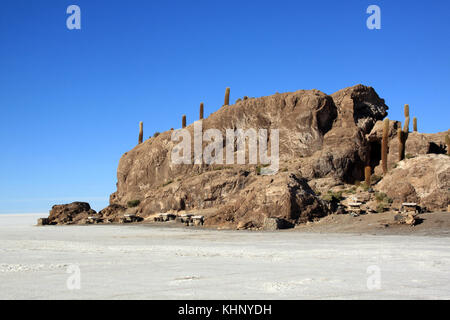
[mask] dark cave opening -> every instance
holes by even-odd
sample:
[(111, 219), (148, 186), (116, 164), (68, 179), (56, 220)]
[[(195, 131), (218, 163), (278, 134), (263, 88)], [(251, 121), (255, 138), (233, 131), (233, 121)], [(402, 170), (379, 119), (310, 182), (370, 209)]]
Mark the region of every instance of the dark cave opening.
[(381, 161), (381, 141), (374, 141), (370, 142), (370, 161), (369, 163), (372, 169), (379, 165)]
[(428, 152), (426, 153), (431, 154), (445, 154), (446, 152), (445, 147), (443, 145), (439, 145), (433, 142), (432, 141), (429, 145)]

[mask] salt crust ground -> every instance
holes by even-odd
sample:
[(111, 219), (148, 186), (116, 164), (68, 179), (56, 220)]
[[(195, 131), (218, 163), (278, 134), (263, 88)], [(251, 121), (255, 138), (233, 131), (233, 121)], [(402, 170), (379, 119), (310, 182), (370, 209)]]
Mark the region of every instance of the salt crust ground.
[[(450, 238), (439, 236), (326, 234), (298, 232), (262, 232), (205, 230), (136, 225), (112, 225), (40, 227), (33, 226), (40, 215), (0, 215), (0, 299), (450, 299)], [(81, 274), (81, 290), (68, 290), (66, 282), (70, 274), (66, 273), (68, 266), (74, 264), (79, 265)], [(381, 290), (368, 290), (367, 283), (369, 266), (378, 266), (381, 277)]]

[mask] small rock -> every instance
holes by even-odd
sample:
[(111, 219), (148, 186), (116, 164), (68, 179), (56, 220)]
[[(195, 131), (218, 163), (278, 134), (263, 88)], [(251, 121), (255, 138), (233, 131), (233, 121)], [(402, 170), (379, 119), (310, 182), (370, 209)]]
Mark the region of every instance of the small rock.
[(404, 222), (405, 224), (413, 226), (416, 225), (417, 219), (416, 221), (416, 217), (412, 214), (408, 214), (406, 218), (405, 217)]
[(37, 222), (37, 225), (40, 226), (49, 225), (49, 219), (47, 218), (39, 218)]
[(285, 229), (293, 227), (293, 225), (287, 221), (283, 219), (277, 218), (266, 217), (264, 221), (263, 228), (265, 230), (269, 231), (273, 231), (281, 229)]

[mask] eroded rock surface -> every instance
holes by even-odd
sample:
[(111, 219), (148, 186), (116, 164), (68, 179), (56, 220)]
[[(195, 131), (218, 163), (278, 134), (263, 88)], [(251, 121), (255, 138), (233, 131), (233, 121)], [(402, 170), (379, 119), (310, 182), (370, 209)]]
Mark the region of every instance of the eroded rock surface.
[[(178, 142), (171, 142), (172, 131), (167, 131), (145, 141), (123, 155), (119, 163), (117, 174), (117, 191), (110, 196), (110, 205), (98, 214), (104, 220), (115, 222), (125, 215), (134, 215), (143, 219), (157, 213), (201, 212), (205, 217), (205, 226), (225, 228), (252, 229), (275, 229), (316, 220), (330, 213), (332, 209), (329, 203), (321, 199), (320, 194), (337, 185), (364, 180), (364, 168), (368, 163), (376, 169), (381, 158), (381, 141), (382, 119), (386, 117), (388, 108), (372, 87), (356, 85), (329, 95), (317, 90), (303, 90), (264, 97), (244, 99), (233, 105), (222, 107), (202, 121), (203, 132), (209, 129), (218, 129), (226, 138), (226, 130), (279, 129), (279, 149), (280, 163), (278, 173), (270, 176), (260, 175), (261, 164), (238, 165), (234, 164), (197, 165), (191, 164), (174, 164), (171, 160), (172, 149)], [(440, 199), (437, 206), (444, 204), (443, 194), (433, 190), (426, 195), (416, 181), (396, 180), (396, 187), (390, 189), (388, 181), (379, 188), (391, 194), (392, 198), (430, 202), (434, 199)], [(411, 133), (407, 143), (407, 152), (416, 156), (441, 149), (441, 136), (436, 143), (436, 136)], [(392, 122), (390, 130), (390, 168), (396, 165), (395, 149), (397, 122)], [(187, 129), (194, 137), (194, 125), (190, 124)], [(136, 207), (127, 208), (130, 201), (139, 203)], [(445, 185), (443, 176), (439, 180), (439, 186)], [(203, 141), (203, 150), (210, 142)], [(401, 195), (392, 192), (402, 190)], [(248, 152), (245, 159), (249, 163)], [(413, 174), (408, 170), (403, 174)]]
[[(158, 137), (149, 139), (124, 155), (119, 162), (117, 192), (111, 195), (111, 205), (125, 206), (129, 200), (141, 200), (137, 214), (144, 217), (157, 212), (170, 212), (214, 209), (215, 213), (206, 217), (205, 225), (214, 226), (262, 228), (267, 217), (278, 218), (294, 225), (321, 217), (329, 213), (328, 207), (308, 184), (315, 179), (330, 180), (337, 183), (361, 180), (369, 146), (365, 138), (377, 121), (385, 118), (388, 108), (373, 88), (357, 85), (329, 95), (317, 90), (302, 90), (265, 97), (242, 100), (231, 106), (224, 106), (203, 121), (203, 130), (214, 128), (220, 130), (225, 138), (225, 129), (279, 129), (279, 143), (280, 165), (278, 174), (271, 176), (260, 176), (255, 165), (176, 165), (171, 163), (170, 155), (174, 144), (171, 140), (171, 131), (161, 133)], [(187, 127), (193, 137), (193, 124)]]
[(408, 159), (398, 162), (397, 167), (391, 170), (379, 183), (376, 187), (376, 189), (387, 194), (391, 198), (399, 205), (403, 202), (413, 202), (418, 203), (427, 210), (438, 211), (445, 211), (450, 202), (450, 157), (446, 155), (430, 154), (425, 155), (420, 155), (414, 158)]
[[(434, 154), (446, 154), (445, 137), (450, 132), (449, 131), (431, 134), (415, 132), (409, 132), (407, 136), (405, 151), (406, 158), (412, 158), (419, 155)], [(382, 121), (378, 121), (370, 133), (366, 137), (371, 146), (371, 154), (374, 161), (371, 162), (371, 166), (375, 168), (374, 170), (376, 174), (381, 175), (382, 171), (381, 163), (379, 163), (381, 152), (381, 143), (382, 139), (383, 123)], [(399, 141), (398, 139), (397, 130), (402, 124), (398, 121), (390, 121), (389, 139), (388, 148), (388, 168), (391, 169), (395, 167), (399, 160)]]
[(47, 224), (74, 224), (81, 223), (87, 221), (87, 218), (93, 216), (97, 216), (97, 212), (91, 208), (89, 204), (84, 202), (72, 202), (74, 203), (59, 205), (54, 205), (51, 209)]

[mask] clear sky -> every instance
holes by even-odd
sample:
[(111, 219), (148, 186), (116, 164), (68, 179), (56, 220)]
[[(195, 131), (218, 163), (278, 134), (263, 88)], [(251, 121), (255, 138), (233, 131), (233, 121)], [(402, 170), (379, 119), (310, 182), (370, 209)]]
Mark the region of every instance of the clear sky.
[[(206, 115), (216, 110), (223, 104), (225, 87), (231, 87), (231, 102), (244, 95), (258, 97), (281, 92), (315, 88), (330, 94), (342, 88), (360, 83), (374, 87), (390, 108), (389, 118), (403, 120), (403, 105), (409, 102), (412, 116), (418, 116), (419, 131), (434, 132), (449, 130), (450, 108), (450, 1), (360, 1), (324, 1), (206, 0), (202, 1), (94, 0), (2, 0), (0, 6), (0, 213), (47, 212), (53, 204), (78, 200), (89, 202), (98, 211), (107, 205), (109, 194), (115, 191), (117, 165), (122, 154), (136, 145), (139, 121), (144, 121), (144, 137), (151, 136), (154, 132), (180, 127), (182, 114), (186, 114), (189, 122), (198, 116), (199, 102), (204, 101)], [(67, 6), (75, 4), (81, 8), (81, 30), (70, 30), (66, 28)], [(376, 3), (381, 9), (381, 30), (370, 30), (366, 27), (367, 7)]]

